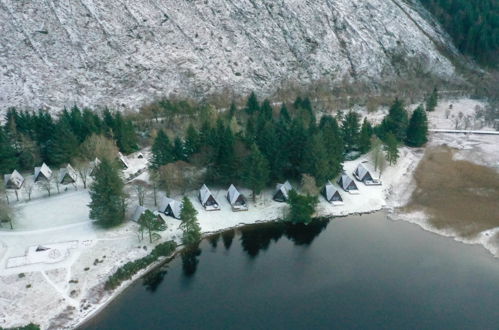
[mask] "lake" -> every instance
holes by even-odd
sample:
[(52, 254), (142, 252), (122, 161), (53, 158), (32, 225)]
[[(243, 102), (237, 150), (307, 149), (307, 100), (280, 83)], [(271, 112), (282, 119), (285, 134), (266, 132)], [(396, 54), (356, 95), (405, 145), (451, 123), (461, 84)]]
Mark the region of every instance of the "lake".
[(466, 245), (424, 231), (411, 223), (388, 221), (384, 212), (317, 222), (305, 227), (274, 223), (253, 225), (204, 240), (197, 249), (176, 258), (168, 264), (135, 283), (101, 313), (81, 328), (87, 329), (383, 329), (499, 329), (499, 262), (481, 247)]

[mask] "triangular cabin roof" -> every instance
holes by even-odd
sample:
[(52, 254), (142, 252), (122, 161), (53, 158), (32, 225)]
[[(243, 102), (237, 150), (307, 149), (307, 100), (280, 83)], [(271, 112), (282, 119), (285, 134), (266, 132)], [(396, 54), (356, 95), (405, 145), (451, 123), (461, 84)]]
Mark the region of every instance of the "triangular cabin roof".
[(164, 196), (161, 200), (159, 204), (158, 209), (159, 212), (171, 215), (176, 218), (179, 219), (183, 207), (183, 203), (179, 201)]
[(132, 221), (137, 222), (139, 221), (141, 217), (145, 212), (147, 210), (145, 207), (138, 205), (135, 209), (133, 214), (131, 218)]
[(372, 180), (372, 176), (370, 173), (370, 172), (363, 163), (360, 163), (355, 170), (355, 172), (354, 172), (359, 180), (361, 181), (368, 180)]
[(353, 190), (358, 190), (358, 189), (355, 183), (351, 177), (350, 177), (345, 173), (343, 173), (340, 177), (337, 182), (341, 187), (343, 189), (346, 191)]
[(47, 180), (51, 178), (52, 174), (52, 172), (50, 168), (44, 163), (43, 163), (41, 167), (35, 167), (34, 174), (34, 180), (35, 182), (40, 180), (42, 178)]
[(122, 164), (125, 168), (126, 170), (129, 166), (129, 164), (127, 158), (120, 152), (118, 154), (118, 159)]
[[(325, 185), (324, 190), (324, 195), (326, 199), (326, 200), (330, 202), (334, 200), (338, 201), (342, 201), (343, 200), (337, 188), (330, 182), (329, 182)], [(334, 199), (335, 196), (337, 196), (337, 199)]]
[(203, 184), (199, 191), (200, 200), (203, 205), (205, 205), (210, 198), (210, 197), (216, 202), (211, 192), (205, 184)]
[(172, 200), (166, 208), (167, 212), (164, 213), (171, 215), (175, 218), (180, 219), (181, 214), (183, 207), (183, 203), (176, 200)]
[(77, 174), (70, 164), (69, 164), (65, 167), (60, 169), (59, 174), (59, 183), (67, 184), (68, 183), (75, 183), (77, 179)]
[(169, 198), (165, 196), (163, 196), (160, 201), (158, 207), (158, 211), (164, 213), (166, 212), (166, 209), (173, 199)]
[(19, 189), (21, 188), (23, 184), (25, 179), (24, 178), (17, 170), (15, 170), (10, 174), (8, 174), (4, 175), (4, 181), (6, 188), (11, 189)]
[(293, 188), (289, 182), (290, 181), (286, 181), (284, 184), (280, 184), (280, 183), (276, 185), (276, 192), (274, 193), (274, 197), (278, 194), (282, 194), (282, 195), (285, 199), (289, 199), (288, 198), (289, 191), (293, 189)]
[(227, 192), (227, 198), (230, 204), (234, 206), (236, 203), (245, 204), (245, 197), (240, 193), (239, 192), (233, 184), (231, 184)]

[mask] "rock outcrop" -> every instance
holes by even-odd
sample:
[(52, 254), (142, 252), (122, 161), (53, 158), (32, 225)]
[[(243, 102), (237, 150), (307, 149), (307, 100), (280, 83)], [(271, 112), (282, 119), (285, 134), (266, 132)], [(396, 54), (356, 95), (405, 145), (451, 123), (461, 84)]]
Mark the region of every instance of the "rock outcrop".
[(400, 0), (284, 0), (271, 1), (251, 0), (82, 0), (64, 1), (56, 0), (36, 1), (0, 0), (0, 112), (9, 106), (58, 108), (75, 104), (93, 106), (136, 107), (143, 103), (172, 93), (197, 97), (228, 88), (242, 94), (252, 90), (268, 94), (285, 81), (305, 83), (321, 79), (336, 81), (347, 79), (374, 82), (395, 78), (403, 71), (420, 71), (446, 78), (452, 77), (455, 71), (451, 61), (440, 51), (443, 47), (454, 51), (443, 32), (429, 19), (423, 17), (417, 3)]

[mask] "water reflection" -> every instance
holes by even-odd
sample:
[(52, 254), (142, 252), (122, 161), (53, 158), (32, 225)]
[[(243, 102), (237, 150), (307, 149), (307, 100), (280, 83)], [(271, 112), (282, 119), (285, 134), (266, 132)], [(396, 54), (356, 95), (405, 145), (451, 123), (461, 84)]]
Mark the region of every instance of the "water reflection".
[(181, 252), (182, 265), (183, 271), (184, 276), (189, 277), (191, 277), (196, 272), (199, 261), (199, 255), (200, 257), (202, 251), (199, 247), (199, 245), (194, 245), (196, 246), (189, 247), (185, 249)]
[(167, 270), (168, 266), (164, 264), (159, 270), (152, 272), (148, 273), (143, 279), (142, 282), (147, 291), (154, 292), (156, 291), (164, 279), (165, 275), (167, 274)]
[(229, 230), (222, 233), (222, 237), (223, 243), (226, 249), (229, 250), (232, 244), (233, 239), (235, 235), (235, 231), (233, 230)]
[(220, 234), (218, 233), (213, 235), (212, 235), (208, 237), (208, 240), (211, 246), (215, 249), (217, 248), (219, 239), (220, 238)]
[(245, 227), (240, 230), (241, 236), (241, 244), (245, 252), (252, 258), (256, 257), (261, 250), (267, 250), (271, 242), (277, 242), (283, 235), (290, 240), (296, 245), (310, 245), (319, 234), (327, 228), (329, 221), (325, 220), (315, 220), (308, 224), (294, 224), (283, 222), (275, 222), (261, 225), (253, 225)]

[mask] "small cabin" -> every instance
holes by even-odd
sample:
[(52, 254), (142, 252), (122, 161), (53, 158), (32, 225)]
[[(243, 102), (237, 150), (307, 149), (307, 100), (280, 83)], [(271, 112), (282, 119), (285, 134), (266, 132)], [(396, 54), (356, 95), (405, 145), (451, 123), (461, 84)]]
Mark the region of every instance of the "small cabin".
[(344, 205), (343, 200), (340, 194), (338, 189), (330, 182), (328, 182), (325, 186), (323, 190), (323, 195), (325, 199), (329, 202), (334, 205)]
[(137, 205), (135, 209), (131, 218), (132, 219), (130, 220), (138, 223), (143, 214), (147, 211), (147, 208), (143, 207), (144, 206)]
[(64, 185), (71, 184), (75, 184), (77, 180), (77, 174), (70, 164), (69, 164), (65, 167), (60, 169), (59, 174), (59, 183)]
[(358, 194), (359, 192), (358, 188), (353, 179), (350, 177), (345, 173), (343, 173), (339, 178), (337, 182), (337, 183), (343, 190), (352, 194)]
[(125, 169), (125, 170), (129, 168), (129, 165), (128, 160), (120, 151), (118, 154), (118, 159), (117, 157), (118, 163), (123, 167), (121, 168)]
[(362, 182), (366, 185), (381, 185), (381, 181), (373, 178), (370, 171), (369, 170), (363, 163), (360, 163), (355, 170), (354, 169), (353, 175), (358, 181)]
[(280, 184), (280, 183), (276, 185), (276, 190), (274, 194), (273, 199), (278, 202), (286, 202), (289, 196), (289, 190), (290, 192), (293, 188), (289, 182), (290, 181), (286, 181), (284, 184)]
[(205, 209), (205, 210), (209, 211), (213, 211), (220, 210), (220, 207), (218, 203), (206, 185), (203, 185), (199, 191), (199, 198), (200, 202)]
[(23, 176), (16, 170), (15, 170), (10, 174), (8, 174), (4, 175), (4, 182), (7, 189), (20, 189), (24, 183), (25, 180)]
[(247, 211), (248, 209), (248, 205), (246, 199), (236, 188), (233, 184), (231, 184), (227, 192), (226, 198), (231, 205), (233, 211)]
[(49, 181), (52, 177), (52, 172), (50, 168), (44, 163), (43, 163), (41, 167), (35, 167), (34, 174), (34, 182), (43, 181)]
[(166, 196), (161, 199), (161, 200), (159, 204), (158, 211), (159, 212), (177, 219), (180, 219), (181, 212), (183, 207), (183, 203), (167, 197)]
[(91, 170), (90, 172), (90, 176), (94, 176), (97, 168), (100, 165), (101, 161), (97, 158), (95, 158), (95, 160), (90, 162), (89, 167), (90, 165)]

